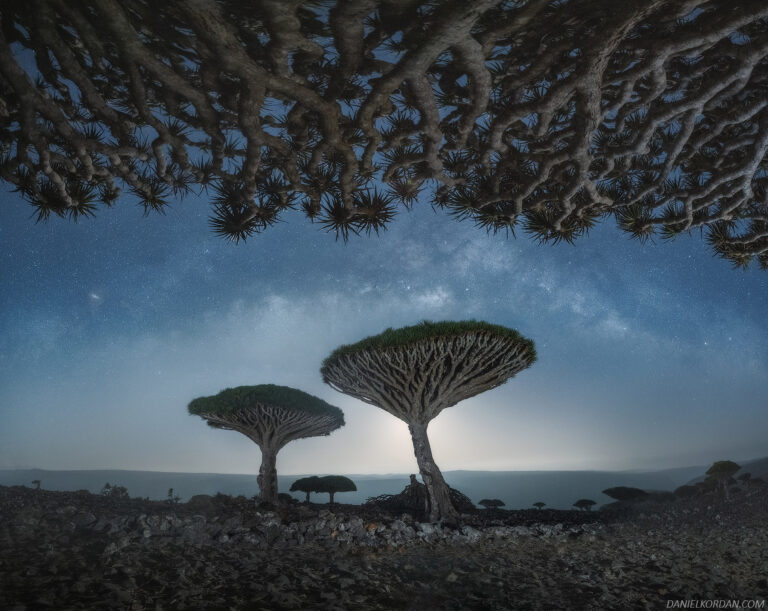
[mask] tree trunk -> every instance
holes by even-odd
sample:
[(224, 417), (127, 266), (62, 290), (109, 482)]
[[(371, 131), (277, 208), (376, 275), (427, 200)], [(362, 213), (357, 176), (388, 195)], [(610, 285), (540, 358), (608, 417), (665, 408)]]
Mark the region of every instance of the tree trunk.
[(261, 447), (262, 456), (262, 460), (257, 481), (260, 491), (260, 501), (267, 502), (277, 505), (278, 497), (277, 475), (276, 468), (276, 460), (277, 450), (267, 446)]
[(433, 458), (427, 434), (427, 424), (408, 424), (421, 476), (426, 487), (428, 518), (431, 523), (444, 520), (457, 521), (458, 514), (450, 499), (449, 489), (442, 475)]
[(730, 500), (729, 487), (729, 483), (728, 479), (725, 478), (720, 480), (721, 488), (722, 488), (722, 492), (727, 500)]
[(334, 502), (334, 496), (335, 492), (331, 491), (330, 493), (329, 491), (330, 499), (330, 504), (333, 504)]
[(309, 504), (310, 500), (310, 491), (306, 491), (306, 503)]

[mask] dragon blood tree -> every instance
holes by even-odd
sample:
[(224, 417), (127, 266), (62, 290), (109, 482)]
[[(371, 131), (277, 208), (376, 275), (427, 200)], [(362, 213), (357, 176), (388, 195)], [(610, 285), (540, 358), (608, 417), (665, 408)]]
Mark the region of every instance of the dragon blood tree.
[(459, 516), (450, 499), (449, 489), (433, 457), (427, 433), (427, 426), (443, 409), (502, 384), (535, 361), (536, 354), (533, 342), (523, 337), (517, 331), (505, 327), (472, 320), (457, 322), (428, 322), (398, 329), (390, 329), (356, 343), (339, 347), (322, 363), (321, 372), (324, 381), (337, 390), (385, 410), (408, 424), (419, 469), (427, 491), (429, 521), (454, 520)]
[(354, 482), (350, 479), (344, 476), (338, 475), (329, 475), (318, 478), (318, 488), (316, 492), (329, 493), (329, 503), (334, 505), (334, 497), (337, 492), (357, 491), (357, 488)]
[(204, 418), (211, 427), (240, 432), (255, 442), (261, 448), (262, 460), (257, 481), (260, 491), (260, 500), (276, 504), (278, 493), (276, 463), (277, 452), (290, 441), (303, 438), (325, 435), (344, 425), (343, 411), (310, 394), (289, 387), (267, 384), (254, 386), (242, 386), (226, 389), (214, 396), (197, 398), (190, 402), (188, 408), (189, 413)]
[(733, 477), (742, 467), (735, 462), (728, 460), (715, 461), (712, 466), (706, 471), (706, 481), (716, 486), (728, 497), (728, 486), (733, 481)]
[(304, 492), (306, 495), (306, 503), (310, 503), (310, 493), (314, 492), (318, 492), (320, 478), (317, 476), (312, 476), (308, 477), (297, 479), (291, 486), (290, 489), (291, 492), (296, 491)]
[[(56, 216), (76, 220), (113, 205), (126, 191), (148, 212), (161, 211), (185, 194), (202, 189), (209, 191), (213, 232), (236, 242), (268, 229), (294, 208), (341, 238), (384, 230), (399, 211), (428, 196), (436, 207), (488, 230), (514, 236), (516, 229), (550, 242), (579, 240), (596, 223), (613, 218), (621, 229), (640, 239), (703, 232), (714, 253), (742, 267), (754, 262), (768, 270), (768, 4), (763, 0), (514, 0), (435, 1), (431, 0), (197, 0), (154, 2), (143, 0), (2, 0), (0, 14), (0, 181), (13, 186), (40, 222)], [(194, 215), (196, 208), (178, 207), (182, 214)]]

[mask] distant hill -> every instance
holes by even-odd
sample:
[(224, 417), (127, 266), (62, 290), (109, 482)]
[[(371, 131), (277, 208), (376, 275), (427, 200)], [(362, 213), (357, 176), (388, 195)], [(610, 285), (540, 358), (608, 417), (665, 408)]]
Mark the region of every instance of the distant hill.
[(743, 468), (736, 474), (736, 477), (744, 473), (750, 473), (752, 477), (760, 477), (768, 481), (768, 457), (739, 463)]
[(677, 487), (686, 483), (693, 477), (695, 477), (702, 473), (707, 469), (709, 465), (695, 465), (695, 466), (672, 468), (657, 471), (654, 473), (666, 475), (674, 482), (674, 486)]
[[(444, 475), (449, 485), (460, 490), (476, 503), (483, 498), (498, 498), (504, 501), (507, 508), (528, 508), (535, 501), (544, 501), (548, 507), (567, 509), (579, 498), (590, 498), (601, 504), (613, 501), (600, 492), (608, 487), (627, 486), (657, 490), (671, 490), (704, 471), (707, 467), (697, 466), (649, 472), (575, 471), (447, 471)], [(196, 494), (223, 494), (253, 496), (257, 493), (256, 476), (251, 474), (209, 474), (119, 470), (78, 470), (60, 471), (33, 469), (0, 470), (0, 485), (31, 485), (32, 480), (41, 480), (43, 488), (50, 490), (73, 490), (84, 489), (97, 493), (107, 483), (126, 487), (131, 496), (165, 500), (169, 487), (184, 500)], [(359, 491), (337, 494), (337, 502), (356, 504), (364, 502), (369, 497), (400, 492), (409, 482), (409, 474), (368, 475), (351, 474)], [(287, 492), (292, 483), (302, 475), (290, 475), (278, 477), (279, 490)], [(312, 502), (327, 502), (328, 495), (312, 494)], [(303, 500), (304, 494), (294, 493), (295, 497)]]

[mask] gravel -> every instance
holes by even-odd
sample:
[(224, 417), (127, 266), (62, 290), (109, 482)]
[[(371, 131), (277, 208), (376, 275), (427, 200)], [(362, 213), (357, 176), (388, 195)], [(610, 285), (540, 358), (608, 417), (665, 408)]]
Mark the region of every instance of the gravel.
[(243, 497), (198, 497), (183, 505), (133, 499), (120, 501), (83, 492), (51, 492), (20, 487), (0, 487), (0, 609), (35, 609), (397, 609), (624, 608), (665, 608), (668, 600), (703, 599), (765, 599), (768, 594), (768, 498), (765, 490), (744, 492), (729, 501), (713, 496), (659, 503), (616, 504), (594, 512), (522, 510), (466, 513), (459, 528), (419, 522), (405, 514), (397, 516), (355, 506), (290, 505), (266, 511)]

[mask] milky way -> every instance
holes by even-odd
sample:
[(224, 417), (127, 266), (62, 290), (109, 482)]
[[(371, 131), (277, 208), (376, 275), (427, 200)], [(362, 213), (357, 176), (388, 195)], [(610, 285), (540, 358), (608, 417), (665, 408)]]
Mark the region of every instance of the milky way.
[(348, 424), (330, 437), (297, 442), (280, 454), (281, 473), (336, 472), (410, 472), (416, 468), (406, 426), (382, 411), (334, 392), (319, 379), (320, 362), (336, 345), (423, 319), (482, 319), (513, 327), (535, 340), (540, 360), (506, 385), (445, 411), (429, 428), (435, 455), (442, 469), (587, 468), (651, 468), (766, 455), (765, 436), (768, 425), (768, 328), (765, 321), (768, 272), (736, 270), (712, 256), (698, 236), (642, 245), (605, 223), (574, 245), (540, 245), (523, 236), (489, 235), (467, 223), (457, 223), (424, 203), (399, 216), (380, 237), (354, 237), (346, 245), (296, 214), (264, 234), (237, 246), (213, 237), (207, 226), (207, 202), (193, 197), (174, 204), (165, 216), (144, 217), (129, 199), (77, 225), (59, 219), (35, 226), (24, 203), (13, 193), (0, 194), (0, 410), (0, 467), (115, 468), (220, 472), (255, 472), (259, 450), (241, 435), (208, 429), (185, 413), (188, 400), (236, 384), (280, 383), (301, 388), (345, 409)]

